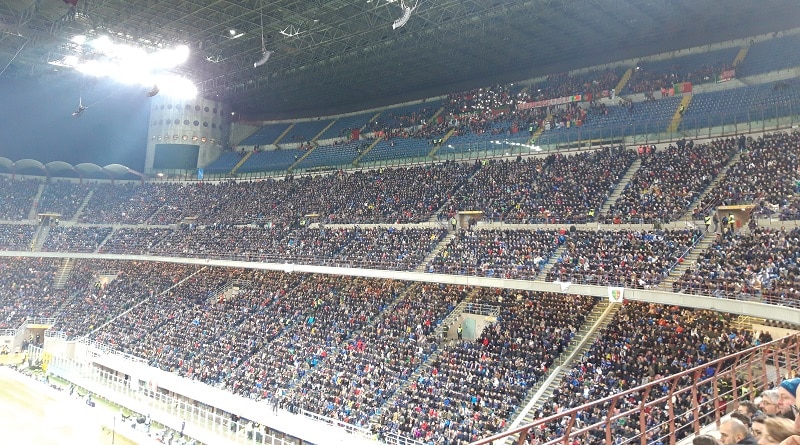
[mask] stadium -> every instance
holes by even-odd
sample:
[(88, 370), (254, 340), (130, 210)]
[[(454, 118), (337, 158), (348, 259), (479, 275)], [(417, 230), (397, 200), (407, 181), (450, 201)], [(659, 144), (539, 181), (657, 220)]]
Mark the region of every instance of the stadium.
[[(7, 112), (0, 123), (0, 294), (0, 430), (8, 443), (332, 444), (735, 445), (791, 445), (800, 439), (796, 426), (800, 319), (800, 3), (787, 0), (751, 2), (693, 0), (357, 1), (13, 0), (0, 3), (0, 90)], [(771, 417), (792, 423), (779, 432)]]

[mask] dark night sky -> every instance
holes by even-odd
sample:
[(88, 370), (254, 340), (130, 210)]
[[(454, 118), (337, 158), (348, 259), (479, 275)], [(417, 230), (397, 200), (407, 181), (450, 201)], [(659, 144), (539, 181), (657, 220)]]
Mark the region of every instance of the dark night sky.
[[(143, 168), (146, 143), (150, 99), (146, 97), (147, 88), (125, 86), (106, 80), (88, 78), (74, 74), (58, 73), (43, 79), (0, 78), (0, 93), (5, 111), (0, 114), (0, 133), (4, 136), (0, 142), (0, 155), (14, 161), (30, 157), (42, 162), (63, 161), (74, 164), (89, 162), (103, 166), (114, 163), (122, 164), (139, 171)], [(78, 106), (79, 97), (87, 108), (81, 117), (75, 118), (71, 114)]]

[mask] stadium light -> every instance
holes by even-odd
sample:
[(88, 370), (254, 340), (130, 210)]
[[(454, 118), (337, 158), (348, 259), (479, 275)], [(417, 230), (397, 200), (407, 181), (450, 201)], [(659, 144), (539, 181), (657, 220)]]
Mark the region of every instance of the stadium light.
[(186, 62), (190, 55), (189, 47), (185, 45), (178, 45), (149, 52), (142, 48), (125, 44), (119, 44), (112, 41), (110, 37), (104, 35), (92, 40), (89, 45), (94, 51), (89, 53), (90, 59), (82, 59), (77, 55), (69, 55), (59, 62), (61, 66), (74, 67), (77, 71), (93, 77), (106, 77), (127, 85), (136, 85), (149, 88), (149, 97), (161, 94), (183, 99), (196, 97), (198, 88), (189, 80), (168, 71)]

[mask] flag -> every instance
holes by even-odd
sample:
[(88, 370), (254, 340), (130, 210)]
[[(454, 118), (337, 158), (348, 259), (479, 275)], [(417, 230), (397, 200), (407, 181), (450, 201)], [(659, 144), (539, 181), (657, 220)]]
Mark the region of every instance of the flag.
[(608, 297), (610, 303), (622, 303), (624, 300), (624, 287), (608, 287)]

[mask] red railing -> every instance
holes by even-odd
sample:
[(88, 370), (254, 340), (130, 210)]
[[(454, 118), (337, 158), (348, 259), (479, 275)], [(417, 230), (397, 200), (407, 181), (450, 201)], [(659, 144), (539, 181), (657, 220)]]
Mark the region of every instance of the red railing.
[(540, 445), (570, 444), (574, 443), (587, 444), (601, 443), (618, 445), (639, 443), (645, 445), (659, 442), (672, 445), (708, 424), (719, 424), (721, 417), (738, 406), (739, 401), (752, 400), (757, 394), (773, 385), (777, 386), (786, 375), (795, 373), (800, 363), (800, 333), (754, 347), (601, 399), (548, 416), (526, 425), (476, 441), (473, 445), (502, 444), (513, 438), (518, 445), (525, 445), (532, 438)]

